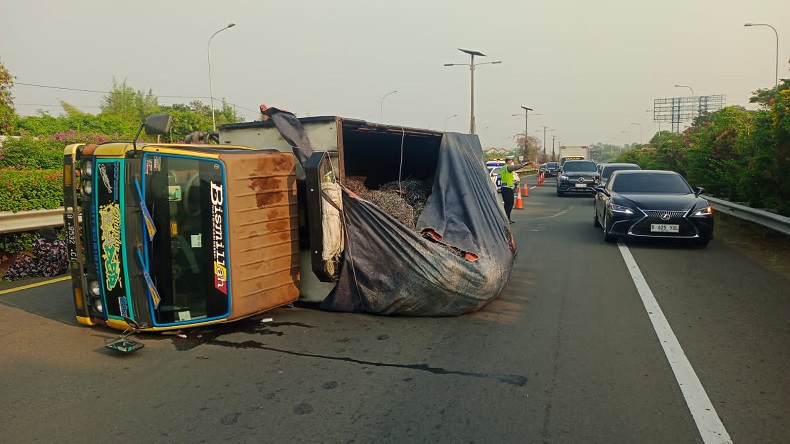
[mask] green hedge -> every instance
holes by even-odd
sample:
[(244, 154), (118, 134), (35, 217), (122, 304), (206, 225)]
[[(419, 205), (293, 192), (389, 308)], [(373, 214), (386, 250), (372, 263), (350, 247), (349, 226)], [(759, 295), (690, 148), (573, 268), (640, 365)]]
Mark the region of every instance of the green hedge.
[(0, 150), (0, 169), (8, 168), (19, 169), (57, 169), (62, 168), (63, 158), (63, 149), (66, 144), (61, 142), (56, 141), (49, 137), (40, 138), (24, 136), (19, 138), (10, 138), (3, 143), (3, 147)]
[(61, 169), (49, 169), (21, 170), (9, 168), (0, 169), (0, 211), (10, 211), (14, 212), (32, 210), (57, 208), (63, 205), (63, 178)]

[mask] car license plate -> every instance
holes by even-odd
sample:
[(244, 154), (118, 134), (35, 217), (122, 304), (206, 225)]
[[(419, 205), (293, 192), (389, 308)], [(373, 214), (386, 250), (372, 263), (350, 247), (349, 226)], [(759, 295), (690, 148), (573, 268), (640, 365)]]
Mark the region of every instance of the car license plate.
[(586, 188), (586, 183), (576, 183), (574, 186), (578, 188)]
[(679, 233), (679, 225), (675, 224), (651, 224), (651, 232), (670, 233)]

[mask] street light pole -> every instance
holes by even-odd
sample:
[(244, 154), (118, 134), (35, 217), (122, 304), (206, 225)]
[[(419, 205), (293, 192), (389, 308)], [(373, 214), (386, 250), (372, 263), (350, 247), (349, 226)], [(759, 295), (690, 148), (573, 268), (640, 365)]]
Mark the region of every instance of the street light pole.
[(552, 159), (554, 158), (555, 154), (555, 143), (556, 135), (553, 135), (552, 138)]
[[(544, 160), (546, 156), (546, 132), (548, 128), (547, 126), (543, 125), (542, 124), (543, 130), (543, 138), (544, 156)], [(552, 129), (549, 131), (553, 131), (555, 129)]]
[(390, 95), (399, 92), (396, 90), (394, 90), (384, 95), (381, 100), (380, 111), (380, 118), (383, 124), (383, 103), (385, 98)]
[(779, 55), (779, 39), (777, 30), (769, 24), (759, 23), (748, 23), (744, 24), (745, 27), (758, 26), (765, 26), (769, 27), (774, 31), (776, 38), (776, 58), (775, 79), (775, 88), (779, 89), (778, 88), (778, 77)]
[(474, 57), (476, 56), (484, 56), (486, 55), (478, 51), (468, 50), (457, 48), (461, 51), (470, 55), (471, 59), (469, 64), (462, 64), (448, 63), (443, 66), (469, 66), (471, 74), (471, 98), (470, 121), (470, 134), (475, 134), (474, 94), (474, 76), (475, 66), (487, 64), (501, 64), (501, 61), (479, 63), (475, 64)]
[(622, 133), (627, 134), (627, 138), (628, 144), (627, 144), (629, 147), (630, 149), (630, 132), (626, 131), (622, 131)]
[[(533, 109), (523, 106), (520, 107), (525, 110), (525, 144), (524, 151), (525, 159), (528, 154), (528, 115), (529, 111), (532, 111)], [(537, 154), (537, 150), (536, 153), (536, 164), (538, 163)]]
[(693, 88), (689, 87), (691, 86), (683, 85), (676, 84), (673, 86), (681, 88), (686, 88), (690, 89), (691, 93), (692, 111), (691, 116), (692, 124), (694, 120), (694, 108), (693, 103), (694, 93)]
[(216, 123), (214, 107), (213, 102), (213, 90), (211, 74), (211, 68), (210, 45), (212, 40), (214, 36), (223, 31), (230, 28), (234, 27), (236, 23), (230, 23), (225, 27), (213, 33), (209, 39), (207, 45), (208, 66), (208, 70), (210, 86), (210, 101), (211, 105), (212, 117), (213, 131), (216, 131)]
[(642, 125), (639, 123), (631, 123), (631, 125), (638, 125), (640, 129), (640, 145), (644, 144), (643, 143), (642, 134)]

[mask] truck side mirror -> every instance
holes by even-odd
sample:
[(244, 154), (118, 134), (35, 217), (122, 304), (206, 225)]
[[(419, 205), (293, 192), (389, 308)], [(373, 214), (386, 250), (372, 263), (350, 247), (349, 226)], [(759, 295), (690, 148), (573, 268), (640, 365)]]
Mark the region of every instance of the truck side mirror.
[(153, 114), (146, 119), (143, 125), (147, 135), (166, 135), (169, 133), (172, 121), (172, 115), (166, 114)]

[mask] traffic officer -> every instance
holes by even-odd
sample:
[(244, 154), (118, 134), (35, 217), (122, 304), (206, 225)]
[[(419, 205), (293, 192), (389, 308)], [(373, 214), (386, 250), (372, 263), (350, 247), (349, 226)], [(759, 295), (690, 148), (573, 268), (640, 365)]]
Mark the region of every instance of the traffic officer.
[(515, 176), (514, 171), (520, 169), (529, 164), (529, 162), (521, 164), (514, 164), (514, 156), (505, 156), (505, 165), (500, 168), (499, 172), (501, 193), (504, 204), (504, 208), (510, 224), (515, 223), (511, 218), (511, 213), (514, 203)]

